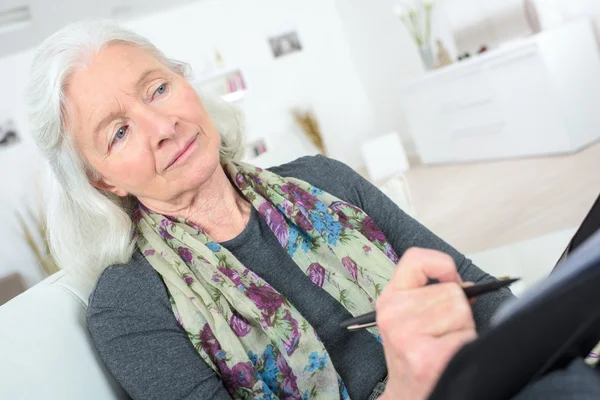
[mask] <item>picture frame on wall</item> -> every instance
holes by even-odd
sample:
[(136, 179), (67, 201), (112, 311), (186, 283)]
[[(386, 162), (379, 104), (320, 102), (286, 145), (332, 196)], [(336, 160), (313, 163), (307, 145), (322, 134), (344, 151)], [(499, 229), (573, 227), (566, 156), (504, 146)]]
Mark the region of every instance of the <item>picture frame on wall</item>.
[(269, 42), (274, 58), (278, 58), (283, 56), (302, 51), (303, 48), (296, 31), (292, 31), (285, 33), (269, 38)]
[(262, 154), (266, 153), (268, 149), (265, 139), (261, 138), (262, 139), (257, 139), (247, 143), (247, 155), (252, 158), (258, 157)]
[(19, 142), (19, 137), (14, 120), (10, 116), (8, 112), (2, 111), (0, 114), (0, 149), (8, 148)]

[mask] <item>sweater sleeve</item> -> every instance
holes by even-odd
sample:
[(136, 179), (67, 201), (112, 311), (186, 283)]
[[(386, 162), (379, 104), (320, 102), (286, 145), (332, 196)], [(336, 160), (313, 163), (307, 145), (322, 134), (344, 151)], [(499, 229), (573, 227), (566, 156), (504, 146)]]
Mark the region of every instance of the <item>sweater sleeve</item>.
[[(457, 265), (458, 271), (464, 281), (480, 283), (495, 279), (481, 270), (462, 254), (403, 211), (391, 200), (377, 188), (349, 167), (340, 162), (320, 156), (327, 165), (328, 174), (338, 181), (339, 188), (338, 193), (345, 195), (346, 199), (362, 209), (369, 215), (386, 236), (396, 253), (400, 256), (410, 247), (418, 247), (439, 250), (451, 256)], [(495, 292), (481, 296), (473, 306), (473, 312), (478, 331), (487, 327), (491, 318), (501, 304), (513, 297), (509, 289), (502, 289)]]
[(159, 276), (150, 269), (142, 268), (139, 264), (113, 267), (105, 271), (99, 280), (90, 299), (87, 315), (87, 324), (98, 353), (110, 372), (133, 399), (156, 400), (168, 399), (177, 400), (207, 399), (230, 400), (230, 396), (219, 378), (197, 353), (183, 328), (178, 324), (170, 307), (166, 290)]

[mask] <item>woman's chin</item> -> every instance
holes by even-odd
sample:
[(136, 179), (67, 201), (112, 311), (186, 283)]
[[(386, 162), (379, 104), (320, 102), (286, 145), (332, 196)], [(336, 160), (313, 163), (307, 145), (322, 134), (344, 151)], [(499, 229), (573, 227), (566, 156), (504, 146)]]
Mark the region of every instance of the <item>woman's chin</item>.
[(188, 162), (179, 172), (176, 179), (180, 179), (187, 183), (187, 186), (199, 188), (213, 176), (218, 167), (220, 169), (220, 164), (218, 154), (216, 157), (212, 155), (206, 155), (199, 152), (199, 154)]

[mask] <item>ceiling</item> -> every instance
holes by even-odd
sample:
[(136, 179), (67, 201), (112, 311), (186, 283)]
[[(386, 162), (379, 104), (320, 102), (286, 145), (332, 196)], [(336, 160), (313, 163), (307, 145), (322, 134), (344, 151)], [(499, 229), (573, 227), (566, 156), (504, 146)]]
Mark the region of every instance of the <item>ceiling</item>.
[[(68, 23), (87, 18), (99, 18), (126, 19), (191, 2), (195, 0), (0, 0), (0, 57), (35, 47), (46, 37)], [(7, 19), (19, 18), (24, 15), (29, 17), (29, 22), (2, 25), (3, 21)]]

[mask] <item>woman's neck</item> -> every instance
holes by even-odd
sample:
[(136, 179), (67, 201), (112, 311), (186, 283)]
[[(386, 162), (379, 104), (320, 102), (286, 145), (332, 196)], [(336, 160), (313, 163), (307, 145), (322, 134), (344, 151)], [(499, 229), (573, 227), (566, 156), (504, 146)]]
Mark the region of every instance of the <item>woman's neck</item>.
[(164, 215), (183, 218), (188, 222), (201, 227), (214, 241), (223, 242), (234, 238), (241, 233), (249, 221), (251, 205), (238, 191), (229, 180), (222, 168), (218, 166), (211, 178), (196, 191), (182, 195), (175, 204), (150, 205), (143, 203), (149, 208)]

